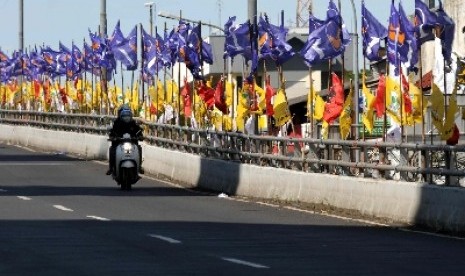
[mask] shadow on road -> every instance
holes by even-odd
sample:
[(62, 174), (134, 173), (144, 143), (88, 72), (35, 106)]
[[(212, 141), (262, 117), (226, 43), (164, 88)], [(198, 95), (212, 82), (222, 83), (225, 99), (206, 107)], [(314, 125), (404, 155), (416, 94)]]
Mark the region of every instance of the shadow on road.
[[(0, 258), (0, 274), (5, 275), (194, 275), (398, 275), (463, 275), (465, 253), (462, 242), (402, 232), (384, 228), (349, 226), (295, 225), (244, 223), (230, 223), (157, 221), (151, 222), (130, 221), (58, 220), (2, 220), (0, 231)], [(267, 267), (261, 269), (225, 261), (224, 258), (242, 260)], [(179, 242), (174, 244), (160, 238), (167, 237)]]

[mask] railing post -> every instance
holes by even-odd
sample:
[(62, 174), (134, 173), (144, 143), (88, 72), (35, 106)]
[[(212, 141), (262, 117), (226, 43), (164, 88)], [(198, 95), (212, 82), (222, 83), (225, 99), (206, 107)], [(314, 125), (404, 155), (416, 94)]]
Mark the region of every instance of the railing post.
[[(399, 149), (399, 166), (403, 167), (408, 165), (408, 160), (409, 156), (408, 149), (405, 149), (407, 148), (401, 146)], [(405, 181), (408, 179), (408, 173), (404, 171), (401, 171), (400, 174), (400, 180)]]
[[(319, 149), (319, 145), (316, 143), (310, 143), (308, 146), (308, 151), (307, 158), (310, 159), (319, 159), (319, 153), (318, 155)], [(309, 171), (315, 173), (320, 171), (319, 165), (317, 163), (313, 163), (313, 162), (309, 164)]]
[[(342, 148), (342, 161), (346, 162), (350, 162), (351, 160), (351, 147), (349, 146), (345, 146), (345, 144)], [(342, 166), (342, 168), (343, 174), (347, 176), (350, 175), (350, 170), (351, 168), (347, 166)]]

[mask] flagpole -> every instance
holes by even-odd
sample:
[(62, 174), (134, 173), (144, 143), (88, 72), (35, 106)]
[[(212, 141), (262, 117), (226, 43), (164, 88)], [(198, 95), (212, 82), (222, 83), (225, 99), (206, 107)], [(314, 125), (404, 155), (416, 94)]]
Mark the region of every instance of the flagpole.
[[(363, 58), (363, 69), (362, 84), (365, 88), (366, 71), (366, 60), (367, 59)], [(366, 140), (365, 136), (366, 128), (365, 123), (362, 123), (363, 126), (362, 139), (364, 141)], [(373, 122), (373, 126), (371, 127), (374, 127), (374, 116), (373, 114), (372, 118), (368, 118)], [(369, 108), (368, 103), (367, 101), (367, 109)]]
[[(158, 46), (156, 49), (157, 54), (156, 61), (156, 68), (155, 79), (153, 84), (155, 89), (155, 93), (156, 111), (156, 115), (155, 117), (157, 121), (160, 113), (159, 110), (159, 93), (158, 89), (159, 73), (159, 59)], [(151, 100), (150, 93), (147, 93), (147, 101), (144, 108), (145, 108), (145, 113), (147, 114), (148, 112), (149, 116), (149, 120), (151, 118), (150, 114), (150, 110), (146, 107), (151, 105)], [(158, 30), (156, 25), (155, 28), (155, 39), (158, 44)], [(166, 109), (165, 111), (165, 116), (163, 116), (163, 124), (166, 124)], [(145, 103), (145, 98), (144, 101)]]
[[(140, 23), (141, 35), (141, 47), (142, 51), (141, 52), (141, 72), (140, 77), (142, 93), (142, 100), (144, 99), (145, 95), (144, 82), (143, 77), (144, 79), (144, 57), (145, 49), (143, 38), (143, 28), (142, 23)], [(137, 102), (138, 108), (140, 104), (139, 102), (140, 100), (138, 96), (138, 104)], [(145, 118), (145, 113), (144, 115), (144, 120)], [(132, 94), (132, 91), (131, 92)], [(137, 92), (138, 94), (138, 91)]]
[[(120, 62), (120, 66), (121, 78), (121, 91), (123, 99), (123, 103), (124, 101), (124, 81), (123, 66), (122, 62)], [(116, 92), (117, 91), (115, 87), (115, 92), (117, 96), (118, 98), (118, 94)], [(117, 101), (118, 103), (118, 99), (117, 97)]]
[[(311, 138), (314, 138), (314, 117), (313, 119), (314, 111), (314, 100), (315, 92), (313, 88), (313, 83), (312, 68), (310, 65), (309, 70), (309, 77), (310, 91), (311, 95), (310, 96), (310, 110), (308, 110), (309, 114), (308, 118), (306, 119), (310, 121), (310, 130)], [(307, 136), (309, 136), (308, 134), (307, 132)]]
[[(178, 83), (179, 87), (178, 96), (178, 104), (179, 112), (180, 114), (181, 106), (181, 96), (180, 92), (181, 82), (181, 63), (178, 57)], [(187, 126), (188, 124), (186, 115), (184, 112), (184, 125)], [(180, 22), (182, 19), (182, 10), (180, 10), (179, 13)], [(180, 120), (179, 122), (179, 126), (181, 124)], [(180, 49), (178, 47), (178, 53)], [(187, 74), (185, 76), (187, 79)], [(189, 91), (188, 91), (189, 93), (191, 92)], [(174, 68), (173, 71), (174, 73)]]
[(424, 104), (423, 99), (424, 95), (423, 86), (423, 71), (422, 54), (421, 45), (419, 48), (419, 53), (418, 53), (420, 58), (419, 60), (419, 64), (420, 84), (420, 102), (421, 114), (421, 118), (422, 140), (422, 144), (425, 144), (425, 136), (424, 109)]
[[(387, 126), (387, 95), (388, 97), (387, 85), (385, 84), (384, 100), (383, 101), (384, 107), (383, 126), (383, 142), (387, 141), (386, 140)], [(387, 83), (387, 75), (389, 71), (389, 60), (387, 54), (389, 53), (386, 53), (386, 66), (385, 79), (385, 83)], [(388, 43), (388, 39), (387, 36), (385, 40), (386, 50), (387, 50)]]
[(403, 71), (401, 67), (402, 66), (399, 58), (398, 62), (399, 70), (399, 76), (400, 92), (400, 118), (401, 136), (401, 142), (404, 142), (404, 124), (403, 120), (404, 98), (403, 100), (404, 94), (403, 87), (402, 83)]

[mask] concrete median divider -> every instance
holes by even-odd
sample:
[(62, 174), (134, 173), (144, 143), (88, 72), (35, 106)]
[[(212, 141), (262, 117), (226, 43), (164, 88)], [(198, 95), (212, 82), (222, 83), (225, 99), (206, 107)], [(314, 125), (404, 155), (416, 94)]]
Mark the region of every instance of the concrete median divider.
[[(410, 225), (418, 225), (441, 231), (465, 232), (465, 189), (458, 187), (446, 187), (422, 183), (406, 182), (310, 173), (217, 160), (143, 144), (144, 160), (144, 169), (151, 174), (165, 177), (190, 187), (199, 187), (234, 195), (325, 205), (347, 210), (353, 210), (367, 217), (381, 218)], [(34, 147), (48, 151), (67, 152), (88, 159), (106, 159), (108, 146), (107, 137), (82, 133), (56, 131), (20, 126), (0, 125), (0, 140), (15, 144)]]

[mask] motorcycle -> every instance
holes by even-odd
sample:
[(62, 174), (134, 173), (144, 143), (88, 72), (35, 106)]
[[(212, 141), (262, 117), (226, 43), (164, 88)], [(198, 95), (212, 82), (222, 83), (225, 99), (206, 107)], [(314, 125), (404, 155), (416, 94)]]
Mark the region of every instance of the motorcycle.
[(133, 138), (129, 133), (125, 133), (122, 138), (112, 138), (108, 140), (113, 141), (119, 142), (116, 148), (115, 159), (115, 168), (113, 168), (113, 172), (112, 176), (115, 181), (120, 185), (122, 190), (131, 190), (133, 184), (135, 184), (140, 178), (139, 174), (140, 160), (140, 153), (137, 141), (143, 138)]

